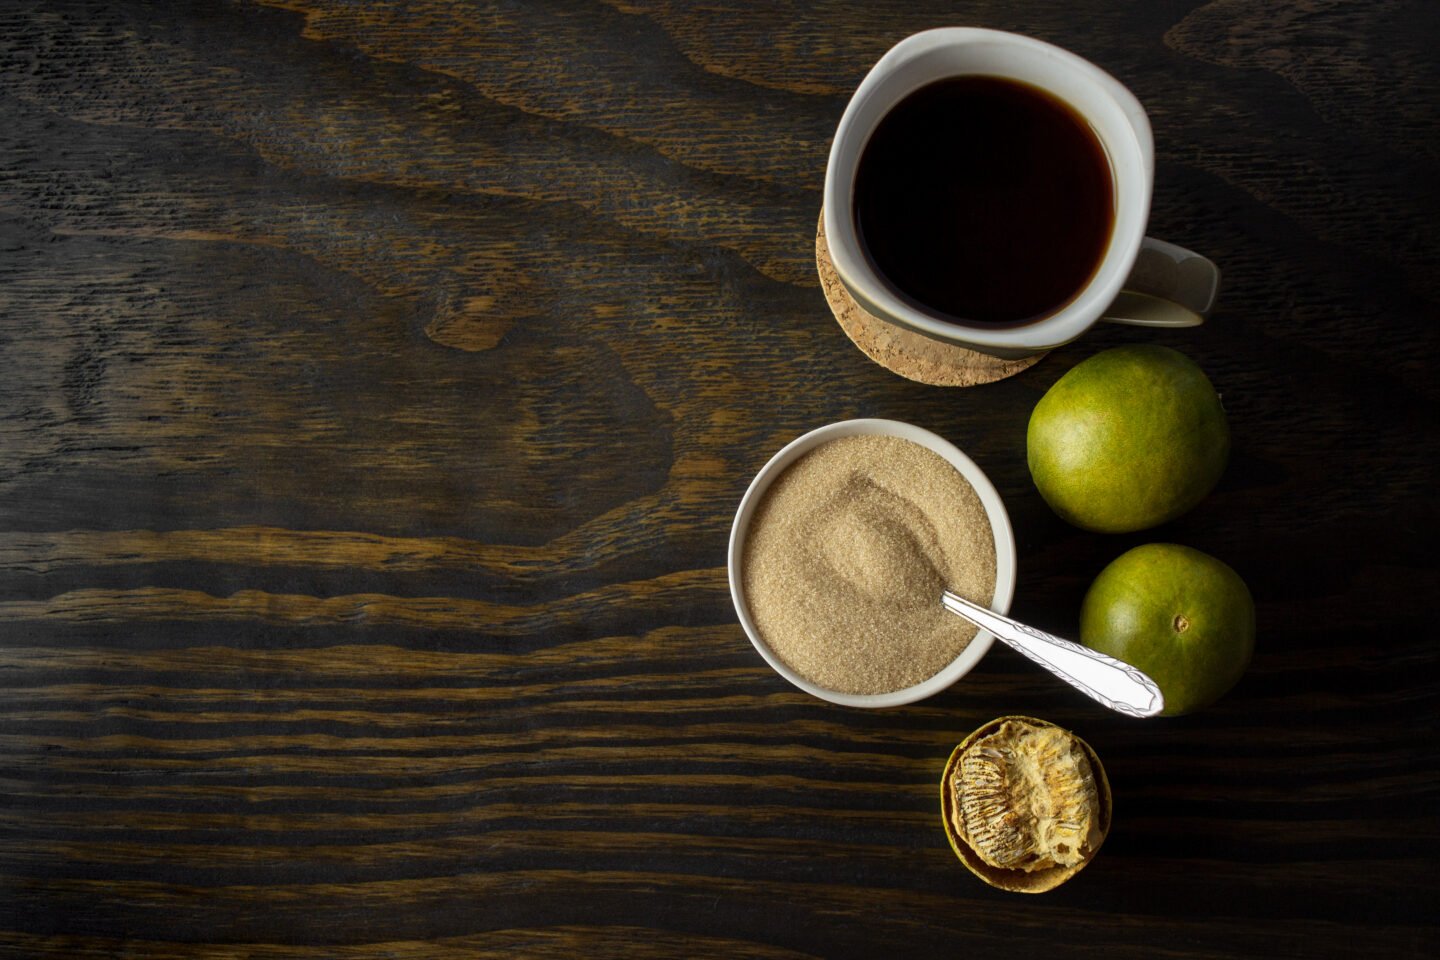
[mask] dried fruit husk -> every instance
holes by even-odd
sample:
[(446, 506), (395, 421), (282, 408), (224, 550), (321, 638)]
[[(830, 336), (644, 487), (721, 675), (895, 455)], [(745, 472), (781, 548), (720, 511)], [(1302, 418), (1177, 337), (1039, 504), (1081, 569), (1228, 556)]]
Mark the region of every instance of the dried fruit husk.
[[(1093, 859), (1110, 828), (1112, 807), (1110, 787), (1100, 760), (1088, 744), (1072, 733), (1046, 721), (1020, 716), (999, 717), (975, 730), (954, 749), (946, 765), (941, 780), (941, 809), (944, 828), (952, 848), (966, 867), (991, 886), (1014, 892), (1039, 893), (1053, 889), (1076, 874)], [(1088, 762), (1093, 782), (1094, 822), (1078, 859), (1068, 864), (1041, 859), (1010, 870), (988, 862), (957, 823), (956, 804), (952, 782), (962, 766), (962, 761), (972, 746), (998, 732), (1007, 722), (1036, 731), (1053, 730), (1069, 739)]]

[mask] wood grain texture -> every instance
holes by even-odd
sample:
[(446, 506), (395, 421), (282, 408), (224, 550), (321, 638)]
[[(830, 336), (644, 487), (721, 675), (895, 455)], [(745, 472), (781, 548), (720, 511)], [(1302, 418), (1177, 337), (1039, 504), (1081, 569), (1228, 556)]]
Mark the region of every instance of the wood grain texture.
[[(1440, 6), (1420, 0), (1183, 0), (688, 4), (664, 0), (179, 2), (9, 0), (0, 13), (0, 957), (26, 958), (871, 957), (1424, 957), (1439, 951), (1440, 761), (1433, 617), (1440, 279)], [(1022, 31), (1087, 55), (1130, 86), (1152, 114), (1159, 152), (1151, 233), (1210, 254), (1226, 271), (1215, 318), (1199, 331), (1102, 330), (1009, 380), (962, 392), (895, 378), (858, 353), (833, 322), (815, 274), (812, 245), (828, 142), (851, 89), (887, 47), (917, 29), (962, 22)], [(1148, 724), (1105, 715), (1001, 649), (956, 688), (921, 704), (875, 714), (829, 706), (791, 689), (756, 657), (733, 617), (724, 567), (730, 517), (753, 471), (799, 432), (848, 416), (889, 416), (927, 426), (963, 447), (1006, 498), (1021, 551), (1016, 616), (1070, 634), (1088, 581), (1123, 549), (1154, 538), (1189, 544), (1235, 565), (1260, 603), (1256, 662), (1231, 695), (1201, 715)], [(1101, 346), (1152, 338), (1193, 355), (1221, 389), (1235, 438), (1220, 488), (1190, 514), (1149, 534), (1103, 538), (1064, 526), (1038, 498), (1025, 471), (1024, 426), (1036, 400), (1062, 373)], [(1115, 794), (1115, 826), (1100, 857), (1072, 883), (1036, 899), (985, 888), (955, 861), (938, 823), (938, 776), (953, 744), (989, 718), (1016, 711), (1075, 728), (1103, 757)]]

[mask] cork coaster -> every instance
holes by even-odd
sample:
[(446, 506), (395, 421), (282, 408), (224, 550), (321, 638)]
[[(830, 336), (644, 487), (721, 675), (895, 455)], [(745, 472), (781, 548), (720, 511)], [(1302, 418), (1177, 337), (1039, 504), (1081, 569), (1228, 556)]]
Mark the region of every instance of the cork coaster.
[(1041, 354), (1017, 360), (1003, 360), (961, 347), (943, 343), (878, 319), (863, 309), (845, 289), (831, 260), (825, 233), (823, 211), (817, 231), (816, 258), (819, 275), (826, 299), (842, 330), (868, 358), (889, 370), (912, 381), (939, 386), (974, 386), (1008, 378), (1032, 366), (1045, 356)]

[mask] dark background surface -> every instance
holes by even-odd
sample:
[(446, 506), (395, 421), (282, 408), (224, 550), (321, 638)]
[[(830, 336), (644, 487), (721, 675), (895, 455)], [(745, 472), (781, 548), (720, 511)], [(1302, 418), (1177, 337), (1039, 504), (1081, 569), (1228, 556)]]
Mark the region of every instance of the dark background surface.
[[(1437, 951), (1436, 538), (1436, 353), (1440, 291), (1440, 5), (1425, 0), (921, 3), (474, 3), (74, 4), (5, 0), (0, 17), (0, 955), (19, 957), (933, 956), (1026, 957), (1423, 956)], [(1152, 114), (1159, 154), (1151, 233), (1208, 253), (1227, 273), (1212, 323), (1170, 335), (1106, 328), (1010, 381), (960, 392), (909, 383), (866, 361), (831, 320), (814, 274), (813, 245), (827, 145), (850, 91), (884, 50), (912, 31), (960, 23), (1018, 30), (1073, 48), (1125, 81)], [(762, 664), (735, 622), (722, 565), (730, 517), (751, 474), (787, 440), (824, 422), (867, 414), (928, 426), (972, 454), (1007, 499), (1021, 551), (1016, 616), (1073, 635), (1085, 586), (1110, 559), (1141, 541), (1179, 541), (1226, 559), (1258, 597), (1258, 655), (1232, 695), (1192, 718), (1139, 722), (1104, 713), (1001, 648), (952, 691), (910, 708), (872, 713), (830, 706), (794, 691)], [(1092, 536), (1056, 520), (1029, 484), (1022, 441), (1030, 408), (1060, 374), (1105, 344), (1163, 341), (1195, 357), (1224, 395), (1235, 453), (1219, 489), (1184, 519), (1134, 537)], [(1097, 861), (1057, 892), (1026, 898), (986, 888), (955, 861), (938, 824), (937, 777), (953, 744), (989, 718), (1018, 711), (1072, 727), (1098, 750), (1115, 789), (1115, 828)]]

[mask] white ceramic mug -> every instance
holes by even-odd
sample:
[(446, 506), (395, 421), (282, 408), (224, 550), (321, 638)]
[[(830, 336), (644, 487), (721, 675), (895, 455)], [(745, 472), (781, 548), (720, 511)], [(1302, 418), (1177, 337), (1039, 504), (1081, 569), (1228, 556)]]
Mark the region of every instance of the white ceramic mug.
[[(1026, 357), (1073, 341), (1100, 319), (1146, 326), (1192, 326), (1201, 323), (1213, 305), (1220, 273), (1212, 262), (1183, 248), (1145, 237), (1153, 183), (1154, 149), (1151, 127), (1141, 104), (1122, 84), (1090, 62), (1053, 45), (1029, 37), (981, 28), (940, 28), (912, 35), (886, 53), (859, 85), (840, 122), (830, 152), (824, 190), (824, 225), (832, 262), (844, 286), (861, 306), (877, 317), (933, 338), (1004, 358)], [(1015, 327), (967, 325), (907, 303), (879, 276), (862, 249), (854, 214), (855, 173), (868, 140), (882, 119), (909, 94), (937, 80), (964, 75), (984, 75), (1011, 79), (1042, 89), (1067, 104), (1088, 122), (1106, 152), (1113, 180), (1114, 222), (1107, 248), (1087, 285), (1065, 305), (1043, 318)]]

